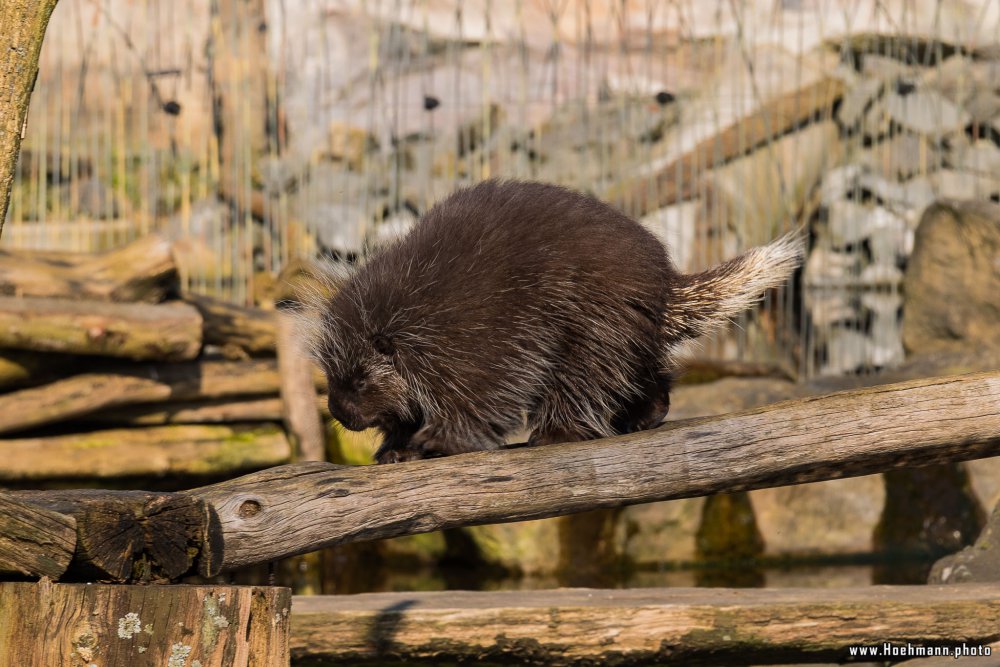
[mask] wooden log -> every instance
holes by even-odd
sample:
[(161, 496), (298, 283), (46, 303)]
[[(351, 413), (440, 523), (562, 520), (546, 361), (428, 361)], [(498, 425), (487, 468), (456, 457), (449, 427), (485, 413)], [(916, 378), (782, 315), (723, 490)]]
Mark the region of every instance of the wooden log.
[(288, 644), (290, 592), (287, 588), (239, 586), (143, 586), (18, 583), (0, 583), (0, 667), (55, 666), (145, 667), (149, 666), (190, 667), (199, 664), (205, 667), (289, 666)]
[(203, 319), (203, 343), (220, 346), (226, 356), (232, 358), (243, 358), (266, 355), (274, 356), (276, 348), (276, 330), (275, 313), (257, 308), (245, 308), (206, 296), (196, 295), (187, 295), (184, 300), (198, 309)]
[(288, 316), (280, 316), (278, 324), (278, 358), (281, 393), (286, 430), (291, 434), (296, 453), (296, 459), (303, 461), (326, 461), (326, 439), (317, 404), (317, 392), (312, 378), (313, 366), (299, 338), (293, 328), (293, 321)]
[(475, 662), (560, 665), (624, 664), (758, 664), (847, 661), (850, 646), (896, 644), (939, 645), (984, 644), (994, 639), (1000, 618), (1000, 585), (978, 587), (938, 586), (881, 586), (835, 589), (779, 589), (671, 588), (667, 589), (468, 592), (379, 593), (343, 596), (306, 596), (293, 598), (291, 621), (291, 654), (294, 661), (314, 660), (351, 664), (432, 660), (441, 663)]
[(237, 396), (277, 394), (279, 390), (277, 364), (273, 359), (244, 362), (229, 362), (213, 361), (170, 364), (151, 364), (116, 368), (106, 372), (87, 373), (56, 381), (50, 384), (0, 395), (0, 434), (58, 422), (88, 414), (99, 410), (150, 402), (209, 399)]
[(202, 337), (202, 319), (197, 310), (187, 304), (177, 303), (158, 305), (109, 303), (55, 299), (0, 297), (0, 347), (41, 351), (122, 357), (135, 360), (190, 360), (200, 353)]
[(75, 520), (74, 543), (76, 547), (69, 577), (119, 583), (132, 581), (145, 582), (172, 580), (191, 572), (196, 558), (204, 558), (200, 570), (217, 573), (219, 550), (210, 548), (212, 538), (218, 538), (217, 524), (207, 504), (186, 494), (137, 491), (65, 490), (11, 491), (8, 497), (44, 511), (55, 512)]
[(908, 382), (785, 402), (749, 411), (667, 424), (655, 430), (595, 441), (470, 454), (394, 465), (354, 467), (309, 462), (280, 467), (192, 491), (213, 504), (219, 514), (224, 538), (224, 569), (272, 560), (344, 542), (392, 537), (467, 525), (528, 520), (602, 508), (871, 474), (899, 467), (975, 459), (1000, 454), (1000, 371)]
[(283, 408), (281, 399), (276, 396), (266, 396), (230, 399), (221, 399), (206, 401), (191, 401), (159, 404), (155, 403), (121, 407), (102, 411), (82, 416), (82, 421), (94, 423), (145, 426), (172, 424), (201, 424), (243, 422), (280, 422), (283, 418)]
[(656, 167), (654, 173), (642, 173), (621, 182), (606, 193), (605, 199), (637, 216), (691, 198), (698, 189), (701, 176), (707, 167), (724, 164), (800, 126), (816, 116), (832, 109), (843, 93), (843, 82), (834, 78), (825, 78), (799, 90), (781, 96), (765, 104), (752, 115), (740, 119), (683, 154)]
[(57, 253), (23, 250), (0, 250), (0, 296), (68, 298), (85, 300), (158, 303), (169, 293), (176, 291), (178, 277), (170, 242), (162, 236), (152, 234), (120, 248), (102, 254), (68, 253)]
[(159, 427), (115, 429), (55, 436), (0, 440), (0, 452), (6, 453), (0, 461), (0, 479), (14, 481), (66, 478), (179, 475), (208, 475), (274, 466), (291, 460), (290, 446), (282, 430), (277, 425), (171, 425)]
[(0, 493), (0, 577), (18, 576), (59, 578), (66, 570), (72, 558), (76, 542), (76, 523), (73, 517), (26, 503), (6, 493)]

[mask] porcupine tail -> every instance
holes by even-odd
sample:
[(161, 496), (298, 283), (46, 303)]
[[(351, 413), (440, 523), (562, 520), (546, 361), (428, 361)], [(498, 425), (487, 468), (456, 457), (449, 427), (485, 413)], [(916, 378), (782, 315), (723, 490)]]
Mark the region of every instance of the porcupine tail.
[(669, 340), (680, 341), (697, 337), (717, 328), (760, 300), (766, 290), (782, 285), (802, 262), (805, 250), (805, 240), (803, 232), (797, 231), (785, 235), (767, 245), (753, 248), (730, 260), (701, 273), (680, 275), (674, 286), (664, 321), (664, 332)]

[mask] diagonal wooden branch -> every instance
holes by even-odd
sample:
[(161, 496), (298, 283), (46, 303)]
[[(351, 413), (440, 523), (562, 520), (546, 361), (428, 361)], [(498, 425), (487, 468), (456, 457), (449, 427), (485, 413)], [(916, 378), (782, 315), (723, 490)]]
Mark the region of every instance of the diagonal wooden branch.
[(1000, 371), (907, 382), (782, 403), (755, 410), (667, 425), (656, 430), (589, 442), (473, 454), (378, 467), (355, 467), (310, 463), (282, 466), (190, 492), (214, 505), (221, 522), (223, 570), (263, 562), (344, 542), (392, 537), (458, 526), (526, 520), (623, 505), (877, 473), (896, 467), (975, 459), (1000, 454)]

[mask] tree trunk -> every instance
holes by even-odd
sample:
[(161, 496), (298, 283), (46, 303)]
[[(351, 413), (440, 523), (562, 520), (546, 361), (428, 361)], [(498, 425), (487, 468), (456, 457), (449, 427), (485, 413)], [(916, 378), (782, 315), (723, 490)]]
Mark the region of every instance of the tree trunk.
[(0, 395), (0, 434), (59, 422), (102, 410), (128, 405), (157, 402), (212, 399), (239, 396), (278, 395), (279, 379), (274, 359), (243, 362), (215, 361), (127, 366), (100, 372), (85, 373), (56, 381), (50, 384)]
[(0, 295), (7, 296), (86, 299), (104, 301), (138, 301), (153, 303), (161, 302), (167, 294), (177, 290), (177, 271), (170, 242), (155, 233), (115, 250), (99, 254), (83, 253), (58, 253), (18, 250), (0, 250)]
[(282, 430), (274, 425), (235, 425), (178, 425), (144, 428), (118, 429), (46, 437), (0, 440), (0, 451), (5, 452), (0, 462), (0, 480), (13, 481), (97, 477), (230, 474), (241, 471), (264, 468), (288, 462), (291, 455), (290, 446)]
[(0, 0), (0, 60), (0, 239), (6, 216), (13, 179), (21, 142), (21, 134), (27, 115), (30, 97), (38, 71), (39, 54), (50, 16), (56, 4), (56, 0)]
[(196, 309), (186, 304), (176, 303), (158, 305), (110, 303), (57, 299), (0, 297), (0, 347), (40, 351), (121, 357), (136, 360), (192, 360), (201, 350), (202, 318)]
[(5, 493), (0, 493), (0, 576), (20, 576), (37, 577), (44, 576), (54, 579), (61, 577), (68, 567), (73, 555), (76, 543), (76, 523), (71, 516), (30, 504)]
[(302, 345), (292, 328), (292, 320), (284, 315), (279, 315), (278, 326), (278, 359), (285, 427), (292, 436), (297, 460), (310, 461), (326, 461), (325, 448), (326, 441), (324, 429), (317, 406), (317, 393), (313, 380), (313, 366)]
[[(211, 518), (208, 506), (186, 494), (137, 491), (81, 490), (77, 491), (45, 490), (41, 491), (12, 491), (8, 497), (46, 511), (55, 512), (75, 520), (75, 553), (67, 575), (78, 580), (117, 582), (139, 581), (143, 582), (168, 581), (189, 573), (196, 558), (208, 554), (218, 554), (218, 550), (206, 549), (210, 536)], [(208, 563), (203, 569), (210, 572), (213, 568)]]

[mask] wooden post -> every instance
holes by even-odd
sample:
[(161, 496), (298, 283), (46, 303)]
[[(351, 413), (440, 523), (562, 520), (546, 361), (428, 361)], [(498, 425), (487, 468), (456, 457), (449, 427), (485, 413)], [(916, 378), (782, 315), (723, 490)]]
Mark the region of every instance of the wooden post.
[(287, 588), (235, 586), (165, 586), (54, 584), (44, 581), (40, 583), (0, 583), (0, 667), (84, 666), (127, 667), (278, 667), (290, 665), (288, 649), (290, 594)]
[(317, 404), (317, 394), (314, 382), (312, 365), (293, 327), (291, 319), (283, 314), (278, 317), (278, 361), (284, 417), (287, 429), (292, 436), (298, 461), (326, 461), (325, 444), (325, 435)]

